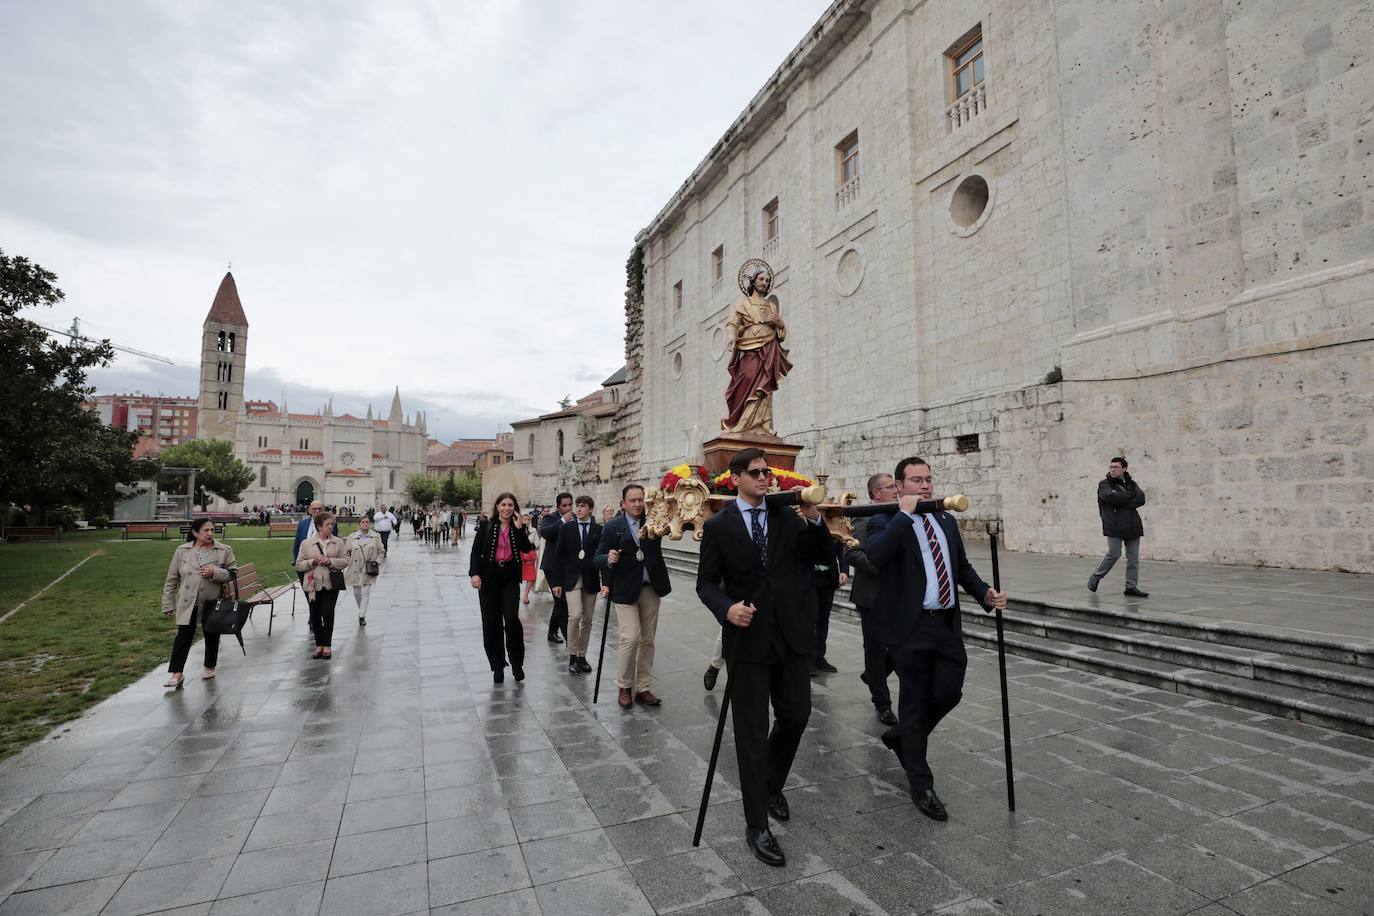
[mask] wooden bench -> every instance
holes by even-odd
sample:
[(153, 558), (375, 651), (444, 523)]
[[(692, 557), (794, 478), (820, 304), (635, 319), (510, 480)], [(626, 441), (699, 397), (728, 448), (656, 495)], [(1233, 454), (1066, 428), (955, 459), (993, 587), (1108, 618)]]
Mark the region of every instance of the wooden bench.
[(169, 525), (165, 523), (130, 523), (124, 527), (120, 540), (127, 540), (131, 534), (160, 534), (162, 539), (167, 539)]
[[(225, 522), (212, 522), (214, 535), (217, 536), (223, 536), (225, 533)], [(179, 529), (183, 539), (189, 539), (191, 535), (191, 528), (190, 524), (182, 524)]]
[(24, 526), (26, 527), (10, 527), (3, 529), (4, 537), (7, 542), (50, 540), (61, 540), (61, 529), (55, 526), (45, 527)]
[(276, 573), (285, 581), (280, 584), (269, 585), (262, 581), (253, 563), (245, 563), (236, 568), (240, 599), (254, 607), (266, 604), (269, 608), (269, 625), (268, 634), (271, 635), (272, 622), (275, 612), (275, 600), (288, 592), (293, 592), (292, 613), (293, 617), (295, 601), (294, 594), (298, 583), (285, 573)]
[(299, 523), (295, 522), (271, 522), (268, 527), (268, 538), (272, 537), (276, 533), (291, 533), (293, 537)]

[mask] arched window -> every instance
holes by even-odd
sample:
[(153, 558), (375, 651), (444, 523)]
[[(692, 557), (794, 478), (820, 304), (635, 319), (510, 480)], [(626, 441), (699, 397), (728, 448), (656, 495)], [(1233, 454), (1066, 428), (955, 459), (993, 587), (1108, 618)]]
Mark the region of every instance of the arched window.
[(222, 331), (217, 334), (217, 349), (223, 352), (226, 348), (226, 333)]
[(266, 465), (260, 466), (259, 479), (259, 488), (267, 488), (267, 479), (268, 469)]
[(389, 471), (388, 478), (388, 489), (394, 491), (395, 489), (395, 469)]
[(235, 334), (231, 332), (228, 334), (227, 341), (227, 352), (232, 353), (235, 351)]
[(564, 455), (564, 433), (562, 430), (558, 430), (556, 434), (557, 457), (561, 459)]
[(528, 437), (528, 444), (530, 457), (533, 457), (535, 449), (535, 436), (532, 432)]

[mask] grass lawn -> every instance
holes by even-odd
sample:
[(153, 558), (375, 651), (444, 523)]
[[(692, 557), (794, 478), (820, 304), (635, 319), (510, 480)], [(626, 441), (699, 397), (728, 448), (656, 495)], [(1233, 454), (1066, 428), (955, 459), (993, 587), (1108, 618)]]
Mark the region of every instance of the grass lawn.
[[(161, 591), (176, 539), (115, 541), (83, 535), (55, 543), (0, 545), (0, 617), (6, 614), (86, 557), (92, 557), (77, 570), (0, 625), (0, 759), (10, 756), (60, 723), (74, 717), (168, 660), (176, 625), (160, 613)], [(291, 573), (291, 537), (234, 538), (228, 540), (239, 564), (254, 562), (262, 576), (279, 571)]]

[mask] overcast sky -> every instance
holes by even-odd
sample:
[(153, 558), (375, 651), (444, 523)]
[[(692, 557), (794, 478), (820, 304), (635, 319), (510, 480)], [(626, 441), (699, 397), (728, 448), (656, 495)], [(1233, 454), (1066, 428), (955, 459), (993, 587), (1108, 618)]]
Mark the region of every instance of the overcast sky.
[(515, 419), (555, 409), (559, 397), (585, 395), (623, 363), (624, 264), (635, 234), (649, 222), (828, 5), (822, 0), (647, 2), (257, 2), (0, 0), (0, 248), (56, 271), (68, 301), (30, 317), (61, 327), (78, 314), (89, 333), (176, 360), (170, 367), (126, 355), (91, 378), (101, 390), (195, 395), (201, 323), (230, 260), (250, 325), (247, 386), (249, 397), (288, 398), (292, 411), (314, 411), (331, 392), (336, 413), (386, 410), (398, 384), (406, 410), (429, 409), (431, 436), (488, 436)]

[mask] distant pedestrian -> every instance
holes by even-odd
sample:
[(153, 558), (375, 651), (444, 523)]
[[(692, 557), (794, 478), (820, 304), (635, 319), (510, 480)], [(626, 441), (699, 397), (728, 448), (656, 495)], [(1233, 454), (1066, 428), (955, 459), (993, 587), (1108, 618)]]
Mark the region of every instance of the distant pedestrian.
[[(301, 545), (315, 533), (314, 519), (318, 514), (324, 511), (322, 503), (317, 499), (309, 503), (306, 516), (298, 523), (293, 546), (292, 561), (294, 565), (298, 561)], [(304, 585), (304, 574), (298, 570), (298, 577), (303, 589)]]
[(377, 533), (381, 540), (381, 547), (384, 558), (386, 554), (390, 535), (397, 525), (397, 519), (387, 506), (383, 506), (373, 515), (373, 521)]
[(352, 591), (358, 611), (360, 626), (367, 626), (366, 617), (370, 601), (370, 593), (380, 571), (379, 565), (383, 555), (381, 537), (371, 531), (371, 519), (365, 514), (359, 518), (358, 529), (346, 538), (345, 546), (349, 564), (345, 572), (345, 583)]
[[(174, 550), (165, 581), (162, 602), (162, 613), (167, 616), (175, 616), (177, 627), (169, 667), (169, 678), (164, 687), (182, 688), (184, 665), (195, 637), (198, 614), (203, 602), (220, 597), (222, 585), (230, 580), (230, 570), (236, 569), (235, 555), (229, 546), (214, 542), (214, 524), (209, 518), (196, 518), (191, 522), (189, 540)], [(205, 650), (202, 679), (215, 677), (220, 634), (205, 633)]]
[(1108, 540), (1107, 552), (1088, 580), (1088, 590), (1095, 592), (1101, 579), (1107, 575), (1121, 555), (1124, 546), (1127, 560), (1124, 595), (1146, 599), (1149, 595), (1138, 588), (1140, 540), (1143, 536), (1143, 523), (1137, 510), (1146, 504), (1145, 493), (1134, 481), (1127, 470), (1128, 464), (1124, 457), (1115, 457), (1109, 463), (1107, 475), (1098, 485), (1097, 497), (1104, 535)]
[(518, 598), (521, 575), (520, 554), (533, 550), (515, 496), (510, 493), (502, 493), (496, 499), (491, 519), (479, 525), (471, 551), (469, 573), (472, 587), (477, 590), (481, 613), (484, 647), (496, 684), (503, 683), (507, 659), (517, 682), (524, 681), (524, 630), (519, 617)]
[(332, 658), (332, 634), (334, 626), (335, 608), (340, 591), (345, 588), (344, 571), (349, 563), (343, 540), (334, 535), (335, 515), (321, 511), (315, 518), (315, 533), (302, 544), (296, 565), (298, 571), (303, 574), (303, 583), (310, 610), (310, 624), (315, 637), (316, 649), (312, 657), (319, 659)]
[[(555, 570), (558, 537), (564, 524), (571, 522), (574, 518), (572, 493), (562, 492), (556, 498), (557, 512), (551, 512), (542, 518), (538, 525), (539, 536), (545, 543), (539, 567), (552, 591), (557, 584)], [(560, 589), (553, 591), (554, 601), (549, 620), (547, 638), (548, 642), (561, 644), (565, 641), (568, 630), (568, 607), (566, 597)]]
[(465, 538), (465, 531), (467, 519), (467, 513), (462, 509), (456, 509), (454, 512), (454, 525), (456, 529), (458, 539), (461, 540)]

